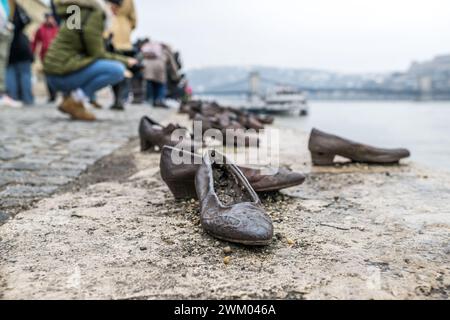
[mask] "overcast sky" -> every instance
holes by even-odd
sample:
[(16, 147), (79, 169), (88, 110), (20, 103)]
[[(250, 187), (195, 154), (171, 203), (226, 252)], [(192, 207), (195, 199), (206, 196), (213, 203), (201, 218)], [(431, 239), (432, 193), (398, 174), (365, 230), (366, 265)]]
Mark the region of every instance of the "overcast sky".
[(155, 39), (163, 40), (182, 50), (185, 62), (188, 67), (227, 65), (260, 65), (314, 68), (351, 72), (378, 72), (406, 69), (412, 60), (426, 60), (438, 54), (450, 53), (450, 0), (444, 0), (230, 0), (135, 0), (141, 20), (136, 35), (148, 35)]
[(426, 60), (438, 54), (450, 53), (450, 0), (243, 0), (135, 0), (139, 16), (139, 27), (134, 36), (147, 35), (154, 39), (166, 41), (182, 51), (185, 63), (189, 67), (228, 65), (261, 65), (325, 69), (349, 72), (379, 72), (406, 69), (412, 60)]

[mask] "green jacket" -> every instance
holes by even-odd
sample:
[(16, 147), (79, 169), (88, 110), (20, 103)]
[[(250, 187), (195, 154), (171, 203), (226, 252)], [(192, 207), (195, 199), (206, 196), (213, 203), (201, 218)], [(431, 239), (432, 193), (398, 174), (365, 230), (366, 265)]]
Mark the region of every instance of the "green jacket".
[(70, 30), (64, 20), (62, 23), (58, 35), (47, 52), (44, 62), (44, 70), (46, 74), (53, 75), (66, 75), (78, 71), (100, 59), (118, 60), (126, 65), (128, 58), (124, 56), (107, 52), (105, 49), (103, 34), (106, 17), (105, 13), (101, 8), (89, 6), (85, 0), (60, 0), (55, 2), (58, 14), (62, 17), (67, 16), (67, 7), (72, 4), (79, 5), (81, 11), (82, 31), (75, 29)]

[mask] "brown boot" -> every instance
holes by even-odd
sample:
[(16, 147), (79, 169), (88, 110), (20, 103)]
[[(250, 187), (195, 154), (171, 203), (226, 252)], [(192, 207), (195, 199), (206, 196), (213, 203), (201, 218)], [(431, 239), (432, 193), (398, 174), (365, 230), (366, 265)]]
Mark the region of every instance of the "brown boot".
[(95, 121), (96, 117), (91, 113), (86, 110), (82, 102), (77, 102), (71, 97), (67, 97), (63, 102), (59, 108), (60, 111), (69, 115), (75, 120), (88, 121)]

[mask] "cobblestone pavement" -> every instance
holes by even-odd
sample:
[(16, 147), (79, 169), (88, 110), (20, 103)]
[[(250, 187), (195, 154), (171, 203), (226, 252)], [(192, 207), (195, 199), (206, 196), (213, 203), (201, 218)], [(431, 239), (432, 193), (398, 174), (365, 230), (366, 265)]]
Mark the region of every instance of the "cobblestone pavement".
[(138, 123), (141, 116), (147, 114), (157, 119), (163, 119), (170, 111), (150, 108), (149, 106), (129, 106), (126, 112), (117, 113), (106, 110), (96, 111), (99, 121), (91, 123), (72, 121), (58, 112), (54, 106), (45, 105), (31, 108), (18, 109), (0, 108), (0, 225), (20, 211), (25, 209), (36, 200), (41, 199), (52, 194), (60, 187), (75, 179), (90, 165), (115, 150), (137, 134)]

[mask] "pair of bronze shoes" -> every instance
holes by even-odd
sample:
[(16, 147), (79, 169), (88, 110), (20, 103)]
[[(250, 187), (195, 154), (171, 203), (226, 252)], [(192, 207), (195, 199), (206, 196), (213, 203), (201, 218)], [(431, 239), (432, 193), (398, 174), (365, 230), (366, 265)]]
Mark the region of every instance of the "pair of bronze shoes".
[(379, 148), (352, 141), (315, 129), (313, 129), (309, 141), (309, 149), (311, 153), (313, 164), (317, 166), (326, 166), (333, 165), (336, 156), (340, 156), (348, 159), (353, 162), (386, 165), (399, 163), (400, 159), (408, 158), (410, 154), (409, 150), (402, 148), (393, 149)]
[(261, 192), (275, 191), (302, 184), (305, 180), (304, 175), (283, 169), (274, 175), (265, 175), (259, 170), (234, 165), (224, 156), (218, 152), (208, 151), (204, 157), (165, 145), (162, 151), (160, 166), (162, 178), (177, 199), (192, 198), (199, 199), (201, 206), (201, 222), (204, 229), (214, 237), (231, 242), (249, 245), (267, 245), (272, 241), (273, 231), (273, 225), (271, 219), (264, 210), (256, 191)]

